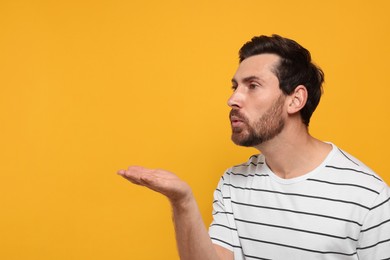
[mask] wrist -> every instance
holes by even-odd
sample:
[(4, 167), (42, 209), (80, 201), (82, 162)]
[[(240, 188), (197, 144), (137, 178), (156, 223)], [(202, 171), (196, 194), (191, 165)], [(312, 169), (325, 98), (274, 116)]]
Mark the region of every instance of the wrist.
[(196, 204), (194, 196), (191, 190), (189, 189), (187, 192), (182, 194), (178, 196), (173, 198), (169, 198), (169, 200), (174, 211), (187, 211), (187, 210), (192, 208)]

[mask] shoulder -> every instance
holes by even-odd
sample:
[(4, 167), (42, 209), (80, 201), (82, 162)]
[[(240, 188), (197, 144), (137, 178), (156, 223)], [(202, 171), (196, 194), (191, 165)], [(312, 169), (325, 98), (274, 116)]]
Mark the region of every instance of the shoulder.
[(348, 182), (355, 185), (360, 185), (373, 190), (379, 193), (380, 192), (387, 187), (387, 185), (380, 176), (369, 167), (352, 155), (336, 146), (334, 146), (333, 155), (327, 162), (325, 166), (328, 178), (338, 181)]
[(222, 177), (222, 181), (226, 183), (230, 183), (234, 182), (234, 183), (247, 181), (248, 179), (252, 178), (257, 175), (261, 174), (263, 168), (264, 162), (264, 156), (261, 154), (257, 154), (249, 157), (249, 158), (246, 162), (236, 165), (233, 166), (226, 170), (223, 176)]

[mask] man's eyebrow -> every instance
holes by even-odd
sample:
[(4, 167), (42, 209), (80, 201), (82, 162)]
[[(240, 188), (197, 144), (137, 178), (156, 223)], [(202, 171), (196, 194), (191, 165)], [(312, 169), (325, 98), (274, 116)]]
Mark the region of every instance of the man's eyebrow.
[[(259, 77), (255, 76), (249, 76), (244, 78), (241, 80), (245, 83), (247, 83), (254, 80), (261, 80)], [(234, 84), (237, 84), (237, 80), (234, 78), (230, 81)]]

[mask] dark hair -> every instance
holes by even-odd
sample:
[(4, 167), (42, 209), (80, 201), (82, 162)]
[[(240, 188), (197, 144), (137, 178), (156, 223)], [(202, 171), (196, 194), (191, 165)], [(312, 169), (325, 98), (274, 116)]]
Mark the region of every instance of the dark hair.
[(320, 100), (322, 92), (322, 84), (324, 81), (324, 74), (322, 70), (312, 62), (310, 52), (293, 40), (282, 37), (278, 35), (269, 36), (262, 36), (254, 37), (248, 42), (243, 45), (239, 52), (240, 63), (247, 58), (256, 55), (265, 53), (278, 55), (281, 59), (274, 72), (278, 79), (280, 84), (280, 89), (287, 95), (291, 94), (297, 86), (301, 85), (305, 86), (308, 92), (308, 98), (305, 106), (301, 109), (300, 113), (304, 124), (308, 126), (310, 121), (310, 119)]

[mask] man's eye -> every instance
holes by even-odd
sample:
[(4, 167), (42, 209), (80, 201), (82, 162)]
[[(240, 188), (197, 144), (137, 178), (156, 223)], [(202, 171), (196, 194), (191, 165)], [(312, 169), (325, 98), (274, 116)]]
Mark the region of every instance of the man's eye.
[(248, 88), (249, 86), (249, 89), (254, 89), (258, 87), (258, 84), (257, 84), (251, 83), (253, 84), (249, 84)]
[(237, 86), (234, 85), (230, 88), (234, 91), (237, 89)]

